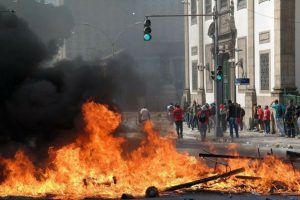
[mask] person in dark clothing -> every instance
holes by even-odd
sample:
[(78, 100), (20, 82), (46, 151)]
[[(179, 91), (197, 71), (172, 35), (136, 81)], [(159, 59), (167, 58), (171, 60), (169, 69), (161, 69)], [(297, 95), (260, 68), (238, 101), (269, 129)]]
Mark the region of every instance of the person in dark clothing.
[(227, 119), (229, 121), (230, 133), (231, 138), (233, 138), (233, 130), (234, 128), (235, 132), (237, 138), (239, 137), (238, 130), (238, 126), (236, 120), (236, 107), (232, 102), (231, 100), (228, 100), (228, 104)]
[(178, 136), (178, 138), (183, 138), (183, 110), (181, 109), (179, 104), (177, 104), (176, 103), (175, 108), (173, 112), (174, 119), (176, 127), (176, 131)]
[(286, 108), (286, 110), (284, 116), (284, 120), (286, 125), (287, 131), (287, 137), (293, 137), (294, 139), (295, 135), (295, 125), (294, 127), (295, 119), (295, 114), (296, 110), (294, 104), (293, 105), (293, 100), (291, 100), (290, 99), (289, 104)]
[(240, 118), (241, 113), (241, 109), (239, 105), (240, 104), (234, 103), (236, 110), (236, 122), (239, 129), (240, 124), (241, 116)]
[(208, 125), (210, 113), (206, 106), (204, 104), (200, 110), (197, 115), (198, 118), (199, 128), (201, 139), (202, 142), (205, 142), (206, 138), (207, 125)]
[(252, 129), (254, 131), (259, 131), (258, 118), (257, 109), (258, 111), (257, 104), (254, 104), (253, 107), (253, 114)]

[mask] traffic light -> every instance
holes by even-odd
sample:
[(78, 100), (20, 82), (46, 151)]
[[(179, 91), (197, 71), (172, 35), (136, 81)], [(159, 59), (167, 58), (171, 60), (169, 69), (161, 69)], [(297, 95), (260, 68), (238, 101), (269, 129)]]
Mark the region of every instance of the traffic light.
[(214, 80), (215, 80), (215, 71), (211, 71), (211, 79)]
[(150, 33), (152, 32), (151, 27), (151, 22), (147, 17), (146, 20), (144, 22), (144, 41), (149, 41), (153, 38), (152, 37)]
[(221, 81), (223, 78), (222, 66), (218, 66), (217, 68), (216, 79), (217, 81)]

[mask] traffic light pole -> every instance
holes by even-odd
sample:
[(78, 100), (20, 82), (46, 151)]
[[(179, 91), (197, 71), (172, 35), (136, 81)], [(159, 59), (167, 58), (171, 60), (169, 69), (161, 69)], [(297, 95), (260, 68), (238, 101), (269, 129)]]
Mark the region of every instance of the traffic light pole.
[[(216, 105), (215, 110), (216, 108), (215, 123), (215, 136), (218, 137), (223, 137), (223, 131), (221, 126), (220, 113), (220, 109), (219, 109), (221, 101), (222, 91), (220, 90), (222, 82), (222, 80), (219, 81), (215, 76), (214, 85), (214, 97)], [(216, 74), (217, 70), (217, 69), (219, 65), (219, 41), (218, 36), (219, 32), (218, 27), (218, 15), (219, 17), (217, 6), (218, 6), (217, 1), (218, 0), (215, 0), (215, 5), (213, 17), (215, 27), (214, 40), (214, 70)]]
[[(202, 14), (196, 15), (198, 14), (188, 15), (151, 15), (145, 16), (147, 19), (151, 17), (177, 17), (198, 16), (212, 16), (214, 21), (215, 28), (214, 37), (214, 73), (216, 73), (219, 63), (219, 51), (218, 26), (218, 20), (219, 16), (228, 13), (232, 12), (230, 11), (224, 11), (219, 13), (217, 7), (218, 9), (218, 5), (217, 0), (214, 0), (215, 2), (214, 14)], [(216, 80), (216, 76), (215, 78), (214, 83), (214, 97), (216, 105), (215, 110), (216, 108), (215, 123), (215, 136), (218, 137), (223, 137), (223, 132), (221, 124), (220, 115), (220, 109), (219, 109), (221, 101), (222, 93), (223, 93), (222, 88), (223, 79), (221, 77), (221, 80)]]

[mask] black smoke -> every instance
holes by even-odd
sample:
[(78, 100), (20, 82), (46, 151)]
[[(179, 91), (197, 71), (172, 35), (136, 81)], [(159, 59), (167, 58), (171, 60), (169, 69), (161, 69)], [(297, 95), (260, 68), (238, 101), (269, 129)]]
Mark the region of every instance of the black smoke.
[[(16, 150), (22, 146), (28, 151), (33, 152), (35, 156), (45, 156), (49, 146), (57, 146), (63, 143), (72, 141), (81, 128), (81, 107), (84, 102), (91, 100), (109, 105), (113, 109), (138, 109), (137, 100), (144, 95), (144, 84), (141, 78), (139, 78), (135, 72), (136, 65), (133, 59), (125, 54), (117, 55), (116, 57), (92, 62), (88, 62), (80, 59), (59, 61), (50, 66), (43, 64), (53, 57), (53, 52), (30, 30), (29, 25), (14, 14), (4, 13), (0, 13), (0, 86), (1, 90), (0, 95), (0, 153), (8, 155), (13, 155)], [(0, 7), (1, 11), (6, 9), (4, 7)]]
[[(4, 5), (6, 7), (15, 11), (17, 15), (26, 21), (31, 23), (29, 25), (31, 30), (38, 35), (42, 42), (46, 44), (49, 50), (55, 53), (58, 47), (62, 44), (64, 39), (70, 36), (74, 27), (74, 20), (71, 11), (65, 5), (59, 6), (54, 6), (51, 4), (39, 3), (35, 0), (0, 0), (0, 4)], [(43, 0), (39, 2), (45, 2)]]

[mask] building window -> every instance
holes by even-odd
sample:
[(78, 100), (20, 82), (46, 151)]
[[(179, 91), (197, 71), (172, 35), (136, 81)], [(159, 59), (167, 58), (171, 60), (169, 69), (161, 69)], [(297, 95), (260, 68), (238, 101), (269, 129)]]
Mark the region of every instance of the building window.
[(223, 10), (227, 8), (228, 6), (228, 0), (220, 0), (220, 10)]
[[(197, 4), (196, 0), (191, 0), (191, 15), (196, 15), (197, 13)], [(191, 25), (196, 24), (197, 24), (197, 16), (191, 16)]]
[(237, 7), (238, 11), (240, 9), (242, 9), (247, 7), (247, 1), (245, 0), (238, 0), (237, 3)]
[(197, 87), (198, 83), (198, 66), (197, 68), (198, 62), (196, 61), (192, 61), (192, 90), (194, 91), (198, 89)]
[(269, 91), (270, 87), (270, 82), (269, 65), (270, 65), (269, 52), (261, 52), (260, 55), (260, 89), (265, 91)]
[(198, 55), (198, 47), (197, 46), (193, 46), (192, 48), (191, 46), (191, 55), (193, 56)]

